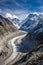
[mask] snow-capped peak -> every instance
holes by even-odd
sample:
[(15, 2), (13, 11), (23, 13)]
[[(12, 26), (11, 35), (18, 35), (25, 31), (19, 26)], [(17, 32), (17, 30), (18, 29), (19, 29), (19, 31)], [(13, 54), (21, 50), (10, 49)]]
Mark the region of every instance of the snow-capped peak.
[(39, 13), (37, 12), (32, 13), (35, 14), (38, 16), (39, 16)]
[(37, 17), (35, 16), (30, 19), (32, 20), (37, 20)]
[(16, 15), (12, 15), (11, 13), (6, 13), (5, 16), (7, 18), (12, 19), (16, 18), (19, 19)]
[(15, 15), (13, 15), (13, 20), (15, 18), (20, 19)]

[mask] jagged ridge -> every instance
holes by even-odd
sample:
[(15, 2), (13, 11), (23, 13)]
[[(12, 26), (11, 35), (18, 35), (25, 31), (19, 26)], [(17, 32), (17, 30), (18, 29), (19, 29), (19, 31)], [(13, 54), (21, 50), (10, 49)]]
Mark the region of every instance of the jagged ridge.
[(11, 23), (13, 22), (11, 22), (6, 18), (4, 18), (4, 17), (0, 15), (0, 35), (3, 35), (5, 33), (12, 32), (16, 30), (16, 27)]

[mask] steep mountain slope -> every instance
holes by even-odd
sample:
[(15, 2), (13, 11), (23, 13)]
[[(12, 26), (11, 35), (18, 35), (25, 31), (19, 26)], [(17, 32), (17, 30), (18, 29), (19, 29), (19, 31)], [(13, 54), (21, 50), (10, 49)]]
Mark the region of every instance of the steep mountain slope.
[(11, 22), (6, 18), (5, 18), (0, 15), (0, 35), (3, 35), (5, 33), (12, 32), (16, 30), (17, 28), (11, 23), (13, 22)]
[[(26, 37), (22, 40), (21, 46), (21, 50), (19, 51), (23, 52), (27, 52), (28, 51), (29, 52), (34, 48), (38, 45), (36, 44), (38, 44), (43, 41), (43, 20), (42, 19), (38, 19), (38, 23), (34, 24), (33, 22), (34, 26), (33, 24), (32, 28), (30, 24), (30, 29), (28, 29), (28, 33)], [(25, 27), (25, 29), (26, 29), (26, 28)], [(25, 50), (22, 50), (23, 49)]]
[(22, 21), (18, 19), (20, 18), (14, 18), (10, 20), (12, 21), (12, 22), (18, 29), (19, 27), (21, 22)]
[(19, 16), (9, 14), (7, 13), (5, 17), (9, 19), (13, 24), (15, 26), (16, 26), (18, 29), (20, 24), (22, 21), (17, 17)]
[[(20, 46), (20, 49), (19, 52), (26, 53), (28, 54), (22, 57), (22, 59), (19, 60), (15, 65), (40, 65), (40, 64), (43, 65), (43, 59), (42, 58), (43, 58), (43, 54), (41, 55), (41, 53), (43, 53), (43, 20), (40, 19), (39, 22), (37, 25), (36, 24), (34, 28), (32, 27), (31, 30), (28, 32), (28, 34), (25, 36), (25, 38), (23, 38), (21, 44), (18, 44), (18, 46)], [(38, 60), (37, 58), (39, 58)], [(39, 62), (40, 60), (41, 62)], [(37, 55), (37, 54), (39, 54)], [(40, 53), (40, 54), (39, 53)], [(41, 57), (42, 56), (42, 57)]]
[(29, 14), (27, 18), (23, 21), (22, 20), (22, 24), (20, 28), (20, 29), (28, 32), (38, 24), (42, 21), (43, 21), (43, 19), (41, 15), (40, 13), (40, 15), (34, 14)]

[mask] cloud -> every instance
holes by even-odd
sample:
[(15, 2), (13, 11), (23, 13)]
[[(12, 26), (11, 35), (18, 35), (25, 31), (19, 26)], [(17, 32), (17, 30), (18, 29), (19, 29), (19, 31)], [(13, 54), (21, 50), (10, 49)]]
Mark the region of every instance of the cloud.
[(0, 14), (2, 11), (2, 9), (0, 9)]
[[(19, 9), (22, 10), (35, 11), (43, 11), (43, 7), (40, 6), (42, 6), (43, 6), (43, 0), (0, 0), (0, 8), (5, 9), (9, 9), (14, 11)], [(41, 8), (42, 9), (38, 8), (41, 7)]]
[(6, 10), (8, 11), (4, 12), (4, 16), (7, 18), (8, 18), (12, 19), (16, 17), (17, 18), (21, 20), (24, 20), (26, 17), (30, 12), (25, 10), (24, 11), (22, 10), (16, 10), (12, 11), (10, 10)]
[(6, 1), (4, 0), (0, 0), (1, 1)]
[(10, 13), (6, 13), (5, 15), (8, 19), (10, 17), (12, 20), (12, 15)]
[(15, 15), (10, 14), (12, 13), (6, 13), (5, 16), (7, 18), (13, 19), (14, 18), (19, 18)]
[(38, 7), (41, 8), (39, 9), (43, 11), (43, 6)]

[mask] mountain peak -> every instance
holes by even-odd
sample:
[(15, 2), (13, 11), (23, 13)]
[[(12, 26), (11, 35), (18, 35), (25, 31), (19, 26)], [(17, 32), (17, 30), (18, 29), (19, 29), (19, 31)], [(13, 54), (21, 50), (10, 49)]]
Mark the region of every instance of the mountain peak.
[(37, 12), (32, 13), (35, 14), (38, 16), (39, 16), (39, 13)]
[(15, 18), (20, 19), (15, 15), (13, 15), (9, 13), (6, 13), (5, 17), (9, 19), (14, 19)]
[(11, 22), (6, 18), (4, 18), (4, 17), (0, 15), (0, 35), (4, 35), (5, 33), (12, 32), (16, 30), (16, 27), (11, 23), (13, 22)]

